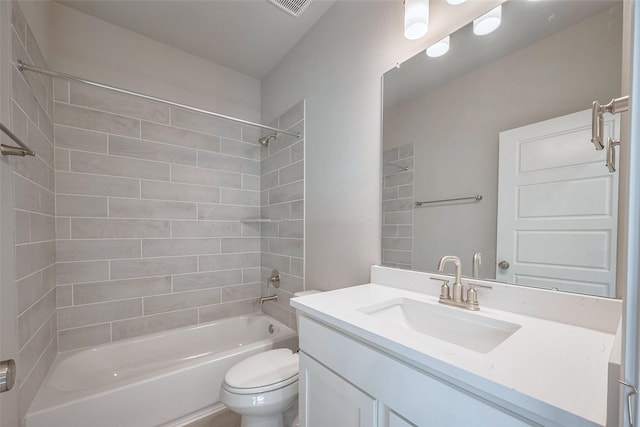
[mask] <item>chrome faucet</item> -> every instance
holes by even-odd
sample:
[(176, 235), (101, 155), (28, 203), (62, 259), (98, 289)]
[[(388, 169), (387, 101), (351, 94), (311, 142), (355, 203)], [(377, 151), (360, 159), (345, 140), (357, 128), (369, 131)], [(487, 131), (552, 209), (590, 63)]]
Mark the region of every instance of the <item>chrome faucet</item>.
[[(269, 278), (267, 282), (267, 293), (269, 293), (269, 289), (272, 284), (276, 288), (280, 288), (280, 274), (277, 269), (273, 269)], [(261, 305), (268, 301), (277, 301), (279, 295), (275, 294), (274, 295), (261, 297), (259, 301)]]
[(481, 258), (481, 254), (480, 252), (476, 252), (473, 256), (472, 276), (475, 280), (479, 278), (479, 268), (482, 262)]
[[(455, 278), (452, 287), (452, 295), (450, 295), (448, 283), (448, 279), (430, 278), (432, 279), (442, 281), (441, 292), (439, 299), (440, 303), (475, 311), (479, 310), (476, 287), (492, 289), (491, 286), (470, 283), (466, 295), (466, 299), (463, 299), (463, 286), (461, 283), (461, 262), (459, 258), (454, 256), (443, 256), (438, 263), (437, 270), (443, 273), (445, 265), (449, 262), (453, 262), (456, 268)], [(480, 265), (480, 253), (474, 254), (474, 278), (477, 274), (476, 261)]]
[(439, 260), (437, 268), (438, 272), (443, 272), (445, 265), (449, 262), (453, 262), (456, 269), (454, 282), (452, 286), (452, 298), (451, 299), (455, 302), (462, 302), (462, 293), (463, 291), (461, 281), (461, 261), (458, 257), (454, 256), (444, 256)]

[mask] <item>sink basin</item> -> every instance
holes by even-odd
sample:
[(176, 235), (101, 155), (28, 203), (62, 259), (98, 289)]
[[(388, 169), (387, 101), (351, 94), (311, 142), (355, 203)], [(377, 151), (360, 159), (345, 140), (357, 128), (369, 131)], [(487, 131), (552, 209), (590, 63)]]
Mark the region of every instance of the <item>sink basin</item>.
[(521, 325), (481, 316), (476, 313), (442, 305), (423, 302), (406, 298), (399, 298), (359, 309), (358, 311), (397, 326), (403, 327), (480, 353), (487, 353), (496, 347), (519, 329)]

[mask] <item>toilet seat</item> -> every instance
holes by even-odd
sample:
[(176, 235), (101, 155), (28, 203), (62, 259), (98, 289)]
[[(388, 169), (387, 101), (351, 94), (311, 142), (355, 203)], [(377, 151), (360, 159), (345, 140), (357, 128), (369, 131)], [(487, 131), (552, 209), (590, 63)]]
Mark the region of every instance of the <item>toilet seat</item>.
[(272, 350), (254, 355), (240, 362), (231, 368), (226, 374), (224, 379), (223, 386), (228, 392), (236, 394), (256, 394), (280, 389), (298, 381), (299, 360), (298, 353), (293, 353), (290, 349), (280, 349)]

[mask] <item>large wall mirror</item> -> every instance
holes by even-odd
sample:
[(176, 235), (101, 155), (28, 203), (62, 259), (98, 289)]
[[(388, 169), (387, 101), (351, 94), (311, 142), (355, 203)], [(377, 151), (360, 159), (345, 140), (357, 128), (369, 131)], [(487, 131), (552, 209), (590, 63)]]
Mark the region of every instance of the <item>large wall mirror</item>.
[[(443, 56), (431, 58), (424, 51), (384, 74), (383, 139), (382, 265), (432, 272), (443, 255), (456, 255), (463, 261), (463, 275), (472, 277), (474, 254), (479, 253), (481, 261), (475, 275), (479, 278), (565, 291), (615, 297), (618, 173), (610, 173), (604, 165), (605, 151), (596, 151), (591, 143), (591, 102), (607, 102), (620, 95), (622, 50), (622, 1), (530, 1), (512, 0), (502, 4), (502, 23), (495, 32), (482, 36), (473, 35), (472, 23), (450, 35), (450, 50)], [(606, 123), (606, 136), (618, 137), (619, 117), (611, 116)]]

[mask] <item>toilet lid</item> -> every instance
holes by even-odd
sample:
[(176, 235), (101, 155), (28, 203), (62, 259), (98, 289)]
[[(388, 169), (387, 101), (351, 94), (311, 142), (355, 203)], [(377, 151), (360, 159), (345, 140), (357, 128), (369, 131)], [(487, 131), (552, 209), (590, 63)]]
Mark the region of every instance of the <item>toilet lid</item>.
[(299, 368), (298, 355), (287, 348), (268, 351), (254, 355), (240, 362), (227, 371), (224, 381), (227, 385), (234, 389), (255, 389), (262, 388), (289, 380), (297, 378)]

